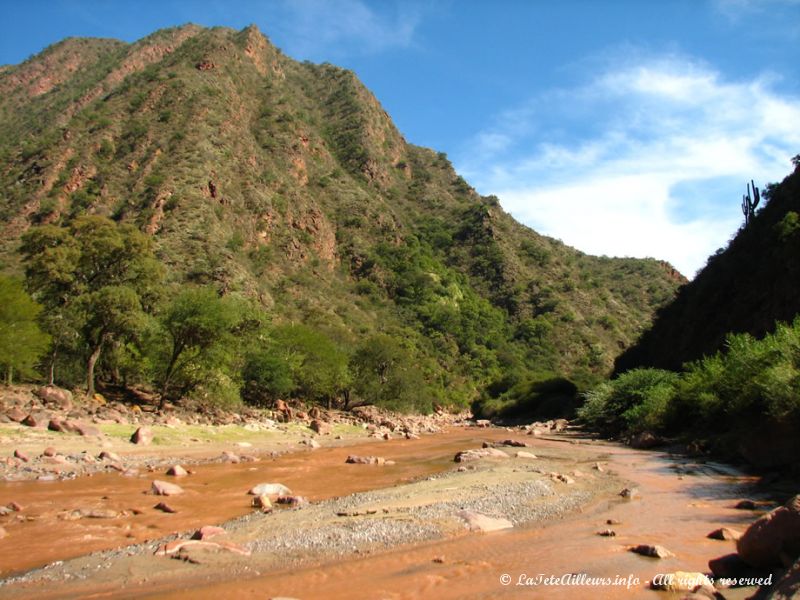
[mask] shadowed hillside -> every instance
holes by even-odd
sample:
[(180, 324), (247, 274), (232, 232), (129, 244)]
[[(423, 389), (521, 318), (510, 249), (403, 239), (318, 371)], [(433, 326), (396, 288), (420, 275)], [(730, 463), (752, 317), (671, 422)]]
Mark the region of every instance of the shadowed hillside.
[(746, 227), (742, 228), (727, 248), (710, 257), (706, 266), (693, 281), (680, 289), (675, 300), (660, 310), (653, 325), (638, 342), (618, 358), (615, 369), (618, 373), (637, 367), (653, 367), (676, 370), (686, 363), (722, 349), (728, 333), (748, 333), (758, 338), (774, 330), (777, 321), (790, 323), (800, 311), (800, 171), (797, 167), (782, 183), (768, 187), (765, 193), (767, 202)]

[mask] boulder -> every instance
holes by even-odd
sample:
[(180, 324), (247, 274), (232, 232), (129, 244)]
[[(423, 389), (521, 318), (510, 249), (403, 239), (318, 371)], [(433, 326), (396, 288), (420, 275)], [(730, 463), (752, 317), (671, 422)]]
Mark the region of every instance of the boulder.
[(57, 453), (56, 449), (54, 447), (50, 446), (46, 448), (45, 448), (42, 454), (43, 456), (48, 457), (54, 457)]
[(113, 452), (107, 451), (103, 451), (97, 456), (101, 460), (107, 460), (115, 462), (121, 462), (121, 457)]
[(7, 532), (1, 525), (0, 528), (0, 539), (2, 539), (6, 537), (7, 536)]
[(151, 489), (154, 494), (168, 496), (182, 494), (184, 491), (180, 486), (171, 483), (158, 480), (152, 481)]
[(82, 436), (101, 437), (102, 435), (101, 431), (95, 426), (80, 422), (73, 422), (67, 421), (66, 426), (67, 424), (68, 429)]
[(757, 577), (765, 574), (762, 570), (754, 568), (743, 561), (737, 553), (732, 553), (709, 560), (708, 565), (710, 571), (716, 579), (732, 579), (742, 577)]
[(742, 533), (737, 530), (730, 528), (726, 527), (722, 527), (711, 532), (705, 537), (712, 539), (727, 541), (737, 541), (741, 537)]
[(229, 462), (233, 464), (237, 464), (241, 462), (240, 457), (234, 453), (226, 450), (222, 452), (222, 460), (225, 462)]
[(283, 495), (291, 495), (292, 493), (290, 489), (284, 485), (279, 483), (262, 483), (255, 486), (248, 491), (248, 494), (258, 496), (277, 497)]
[(601, 530), (596, 532), (596, 535), (603, 537), (612, 537), (616, 536), (616, 532), (614, 530), (610, 529), (604, 529), (606, 530)]
[(469, 462), (486, 458), (499, 458), (508, 459), (510, 456), (501, 450), (494, 448), (482, 448), (480, 449), (473, 449), (462, 451), (456, 454), (453, 461), (460, 463), (463, 462)]
[(73, 395), (70, 391), (54, 386), (45, 386), (40, 388), (36, 391), (36, 395), (42, 400), (44, 404), (53, 406), (61, 410), (68, 411), (72, 409), (73, 405)]
[(758, 519), (744, 532), (737, 542), (737, 550), (740, 557), (747, 563), (755, 567), (790, 566), (800, 557), (800, 495), (796, 495), (783, 506), (777, 508)]
[(507, 440), (502, 441), (500, 445), (504, 446), (515, 447), (527, 447), (528, 444), (526, 442), (517, 440), (509, 439), (505, 439)]
[(26, 418), (27, 414), (18, 407), (14, 406), (6, 411), (5, 413), (9, 420), (13, 422), (20, 423)]
[(624, 488), (618, 495), (622, 497), (628, 499), (632, 499), (639, 496), (639, 492), (637, 488)]
[(325, 422), (318, 419), (313, 419), (310, 424), (309, 427), (319, 435), (326, 435), (331, 433), (332, 429), (330, 424)]
[(505, 529), (513, 528), (513, 524), (509, 519), (492, 517), (474, 511), (466, 510), (462, 510), (456, 514), (465, 521), (469, 529), (473, 531), (490, 532)]
[(553, 481), (560, 482), (570, 485), (575, 483), (574, 479), (566, 475), (554, 472), (549, 474)]
[(44, 427), (46, 422), (46, 421), (39, 417), (31, 413), (26, 416), (21, 422), (21, 424), (31, 428)]
[(14, 457), (24, 462), (29, 462), (29, 458), (27, 454), (17, 449), (17, 450), (14, 451)]
[(349, 455), (345, 462), (348, 464), (367, 464), (384, 465), (386, 462), (385, 458), (381, 457), (369, 456), (363, 456)]
[(153, 507), (156, 509), (166, 513), (173, 514), (177, 512), (177, 510), (164, 502), (159, 502)]
[(171, 476), (179, 477), (186, 476), (190, 473), (180, 465), (173, 465), (166, 471), (166, 475)]
[(56, 432), (68, 432), (64, 421), (60, 419), (55, 418), (48, 421), (48, 430)]
[(132, 435), (130, 439), (131, 443), (139, 445), (150, 445), (153, 440), (153, 433), (151, 428), (146, 426), (142, 426), (137, 429)]
[(640, 544), (629, 548), (629, 551), (645, 556), (649, 557), (662, 559), (675, 556), (674, 554), (662, 546), (658, 545), (654, 545)]
[(536, 455), (530, 452), (524, 451), (517, 451), (515, 455), (517, 457), (515, 458), (533, 459), (537, 459)]
[(757, 504), (752, 500), (746, 499), (738, 502), (734, 507), (735, 509), (744, 510), (757, 510)]

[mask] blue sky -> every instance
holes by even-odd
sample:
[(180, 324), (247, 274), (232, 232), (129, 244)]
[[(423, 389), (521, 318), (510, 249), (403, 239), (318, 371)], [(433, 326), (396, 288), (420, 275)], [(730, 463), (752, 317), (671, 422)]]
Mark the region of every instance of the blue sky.
[(188, 22), (241, 28), (253, 22), (290, 56), (301, 60), (326, 61), (353, 69), (381, 101), (409, 142), (447, 152), (461, 174), (482, 193), (497, 195), (506, 209), (532, 227), (589, 253), (619, 256), (651, 256), (670, 261), (690, 277), (718, 247), (725, 245), (743, 220), (739, 207), (746, 180), (753, 178), (759, 186), (782, 179), (791, 169), (790, 157), (800, 153), (800, 0), (493, 0), (457, 0), (434, 2), (375, 0), (176, 1), (0, 0), (5, 31), (0, 39), (0, 63), (17, 63), (65, 36), (115, 37), (131, 42), (159, 28)]

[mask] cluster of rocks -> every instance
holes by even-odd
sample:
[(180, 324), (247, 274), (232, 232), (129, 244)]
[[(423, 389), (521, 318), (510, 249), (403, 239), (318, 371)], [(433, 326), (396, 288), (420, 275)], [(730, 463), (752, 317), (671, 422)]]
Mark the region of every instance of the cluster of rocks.
[(772, 576), (773, 585), (768, 590), (763, 588), (757, 597), (771, 599), (796, 598), (800, 593), (800, 495), (796, 495), (781, 506), (763, 515), (753, 523), (742, 534), (729, 528), (721, 528), (709, 534), (710, 538), (736, 540), (736, 552), (718, 557), (709, 561), (709, 568), (716, 579), (746, 579), (755, 580)]
[[(783, 506), (777, 508), (762, 516), (749, 526), (743, 533), (728, 527), (721, 527), (706, 535), (711, 539), (736, 542), (736, 552), (717, 557), (709, 561), (710, 574), (679, 571), (660, 576), (651, 583), (652, 588), (674, 592), (686, 592), (685, 599), (722, 598), (726, 588), (762, 586), (752, 598), (763, 600), (786, 600), (800, 596), (800, 494), (792, 498)], [(630, 551), (654, 558), (667, 558), (675, 555), (663, 546), (642, 545), (630, 547)], [(613, 535), (613, 530), (606, 530), (597, 535)], [(741, 505), (755, 507), (754, 502)]]
[(527, 433), (527, 435), (538, 436), (550, 434), (562, 433), (568, 429), (570, 423), (565, 419), (556, 419), (543, 422), (538, 421), (524, 426), (521, 429)]

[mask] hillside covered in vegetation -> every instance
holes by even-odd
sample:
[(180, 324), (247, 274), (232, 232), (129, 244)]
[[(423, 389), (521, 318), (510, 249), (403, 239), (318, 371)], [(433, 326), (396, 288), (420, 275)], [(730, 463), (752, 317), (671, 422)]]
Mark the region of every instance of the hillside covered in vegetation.
[(769, 186), (763, 193), (766, 203), (746, 226), (742, 227), (728, 247), (711, 256), (693, 281), (682, 287), (674, 300), (659, 310), (653, 325), (636, 343), (618, 357), (614, 371), (620, 373), (635, 367), (653, 367), (677, 370), (684, 364), (723, 349), (726, 337), (731, 333), (747, 333), (759, 338), (775, 330), (776, 322), (791, 323), (800, 311), (800, 160), (795, 158), (795, 171), (778, 184)]
[[(37, 362), (8, 366), (73, 387), (84, 381), (150, 389), (166, 401), (192, 395), (210, 400), (265, 402), (292, 396), (333, 404), (370, 402), (425, 411), (435, 404), (462, 406), (480, 398), (501, 408), (505, 399), (518, 400), (541, 382), (557, 378), (559, 394), (607, 375), (617, 354), (632, 343), (684, 280), (669, 265), (653, 260), (593, 258), (519, 224), (502, 210), (496, 198), (480, 196), (455, 172), (446, 155), (407, 143), (375, 98), (352, 73), (328, 64), (299, 63), (285, 56), (254, 26), (238, 31), (189, 25), (155, 33), (133, 44), (103, 39), (65, 39), (21, 64), (0, 70), (0, 266), (7, 276), (24, 277), (25, 290), (41, 305), (36, 320), (51, 342)], [(6, 288), (18, 291), (18, 280), (7, 279)]]
[(759, 467), (796, 467), (800, 443), (797, 433), (800, 423), (800, 157), (795, 157), (795, 171), (782, 182), (767, 189), (767, 204), (740, 230), (727, 249), (711, 257), (696, 279), (682, 288), (674, 302), (661, 309), (652, 328), (616, 362), (617, 377), (592, 389), (579, 413), (585, 423), (611, 436), (634, 437), (643, 435), (685, 438), (696, 449), (711, 449), (730, 457), (740, 457)]

